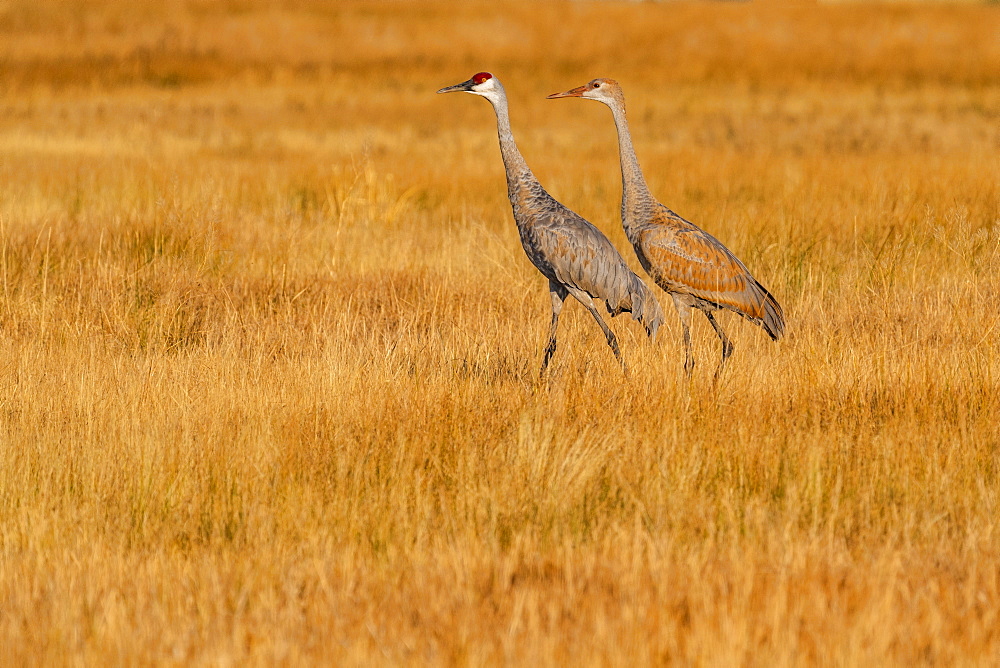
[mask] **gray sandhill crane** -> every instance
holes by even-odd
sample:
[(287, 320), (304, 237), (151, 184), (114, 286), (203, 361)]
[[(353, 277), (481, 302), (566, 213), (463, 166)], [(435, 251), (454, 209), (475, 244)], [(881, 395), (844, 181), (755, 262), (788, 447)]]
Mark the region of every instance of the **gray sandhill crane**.
[(506, 93), (500, 81), (489, 72), (479, 72), (467, 81), (440, 89), (437, 93), (466, 92), (484, 97), (493, 105), (497, 118), (500, 149), (506, 172), (509, 198), (522, 245), (530, 261), (548, 279), (552, 310), (549, 338), (544, 354), (541, 370), (543, 374), (556, 348), (556, 332), (559, 314), (566, 298), (571, 295), (589, 311), (600, 326), (617, 360), (621, 363), (621, 355), (616, 338), (595, 307), (593, 298), (602, 299), (612, 317), (626, 311), (643, 324), (652, 339), (663, 320), (663, 313), (653, 293), (631, 269), (605, 235), (590, 223), (555, 200), (541, 186), (517, 148), (511, 131)]
[(621, 211), (623, 227), (643, 267), (661, 288), (670, 294), (680, 317), (686, 354), (684, 369), (689, 376), (694, 366), (689, 327), (691, 308), (699, 309), (705, 315), (723, 344), (719, 372), (733, 351), (733, 345), (713, 315), (714, 310), (728, 309), (761, 326), (775, 342), (782, 336), (785, 325), (782, 308), (775, 299), (750, 273), (741, 261), (718, 240), (658, 202), (650, 194), (635, 154), (626, 117), (624, 97), (620, 84), (611, 79), (601, 78), (565, 92), (553, 94), (547, 98), (577, 97), (602, 102), (612, 110), (618, 134), (623, 187)]

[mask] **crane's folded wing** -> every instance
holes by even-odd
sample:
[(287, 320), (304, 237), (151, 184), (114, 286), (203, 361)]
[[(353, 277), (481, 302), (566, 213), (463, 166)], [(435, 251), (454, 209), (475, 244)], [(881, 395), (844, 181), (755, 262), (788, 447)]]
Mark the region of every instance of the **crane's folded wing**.
[(689, 223), (685, 225), (665, 226), (644, 231), (639, 238), (640, 249), (657, 283), (667, 291), (693, 295), (698, 298), (739, 312), (751, 318), (760, 319), (765, 317), (765, 303), (769, 296), (740, 261), (723, 244), (706, 232)]
[(624, 297), (629, 288), (631, 271), (618, 251), (598, 229), (581, 217), (567, 209), (557, 222), (551, 219), (539, 221), (536, 237), (558, 280), (567, 285), (585, 291), (593, 297), (618, 304)]

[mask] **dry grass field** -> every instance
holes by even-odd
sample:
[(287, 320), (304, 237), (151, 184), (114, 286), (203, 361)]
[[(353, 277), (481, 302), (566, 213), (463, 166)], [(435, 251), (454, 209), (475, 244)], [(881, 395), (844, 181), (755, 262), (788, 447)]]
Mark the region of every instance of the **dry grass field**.
[[(85, 2), (3, 0), (0, 7), (0, 652), (4, 665), (846, 665), (996, 665), (1000, 654), (1000, 10), (995, 4), (324, 2), (318, 0)], [(637, 150), (655, 196), (732, 247), (786, 308), (787, 337), (775, 345), (756, 326), (723, 314), (737, 350), (719, 384), (711, 382), (719, 343), (704, 318), (695, 319), (696, 373), (685, 383), (679, 324), (670, 301), (657, 289), (668, 320), (653, 344), (627, 315), (612, 321), (631, 373), (623, 375), (586, 311), (568, 302), (550, 377), (537, 378), (550, 313), (546, 283), (523, 255), (508, 205), (492, 109), (474, 96), (433, 93), (487, 69), (505, 81), (519, 147), (548, 191), (603, 229), (643, 277), (618, 221), (620, 181), (613, 121), (604, 106), (543, 97), (605, 75), (625, 86)]]

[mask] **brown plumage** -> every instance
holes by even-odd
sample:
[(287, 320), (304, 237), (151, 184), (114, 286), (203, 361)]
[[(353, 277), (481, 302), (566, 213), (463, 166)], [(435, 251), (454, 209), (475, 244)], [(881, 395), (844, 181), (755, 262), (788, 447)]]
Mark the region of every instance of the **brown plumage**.
[(625, 112), (624, 96), (619, 83), (610, 79), (596, 79), (583, 86), (549, 96), (549, 98), (578, 97), (602, 102), (612, 110), (618, 132), (623, 185), (622, 214), (623, 227), (643, 267), (663, 290), (671, 295), (681, 319), (685, 348), (685, 370), (689, 374), (695, 365), (690, 339), (690, 309), (695, 308), (703, 312), (723, 343), (720, 370), (733, 351), (733, 345), (713, 315), (720, 308), (731, 310), (762, 327), (773, 340), (781, 338), (785, 326), (783, 312), (777, 301), (750, 273), (742, 262), (717, 239), (656, 201), (649, 192), (634, 151)]
[(590, 223), (558, 202), (545, 191), (529, 169), (512, 136), (505, 92), (498, 79), (483, 71), (466, 82), (441, 89), (438, 93), (463, 91), (485, 97), (493, 106), (497, 116), (499, 141), (507, 178), (508, 194), (522, 245), (529, 259), (548, 280), (553, 313), (548, 341), (542, 363), (543, 374), (555, 350), (558, 318), (565, 299), (571, 295), (587, 308), (600, 326), (616, 358), (622, 362), (616, 338), (595, 307), (593, 299), (602, 299), (612, 317), (626, 311), (643, 324), (652, 339), (663, 320), (663, 313), (652, 292), (628, 266), (606, 236)]

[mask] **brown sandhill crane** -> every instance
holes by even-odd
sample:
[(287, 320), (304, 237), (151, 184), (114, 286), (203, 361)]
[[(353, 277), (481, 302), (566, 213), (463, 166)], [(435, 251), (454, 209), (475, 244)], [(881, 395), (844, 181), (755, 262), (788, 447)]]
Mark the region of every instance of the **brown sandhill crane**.
[(506, 171), (509, 198), (522, 245), (529, 259), (548, 280), (552, 307), (550, 333), (541, 368), (543, 374), (556, 348), (556, 332), (559, 315), (566, 297), (571, 295), (591, 313), (601, 328), (617, 360), (621, 363), (621, 355), (616, 338), (595, 307), (593, 298), (601, 298), (612, 317), (626, 311), (643, 324), (652, 339), (663, 320), (663, 313), (655, 297), (639, 277), (629, 269), (623, 258), (603, 233), (590, 223), (555, 200), (541, 186), (517, 148), (511, 131), (506, 93), (498, 79), (488, 72), (480, 72), (467, 81), (440, 89), (437, 93), (466, 92), (485, 97), (496, 112), (501, 153)]
[(547, 98), (577, 97), (602, 102), (611, 109), (618, 132), (623, 189), (621, 212), (623, 227), (643, 267), (661, 288), (671, 295), (681, 321), (686, 355), (684, 369), (689, 376), (694, 366), (689, 326), (691, 309), (695, 308), (703, 312), (721, 340), (722, 356), (719, 372), (733, 351), (733, 345), (713, 315), (714, 310), (728, 309), (759, 325), (776, 341), (782, 336), (785, 324), (782, 308), (775, 299), (750, 273), (740, 260), (717, 239), (656, 201), (650, 194), (634, 151), (625, 112), (624, 96), (620, 85), (612, 79), (601, 78), (565, 92), (553, 94)]

